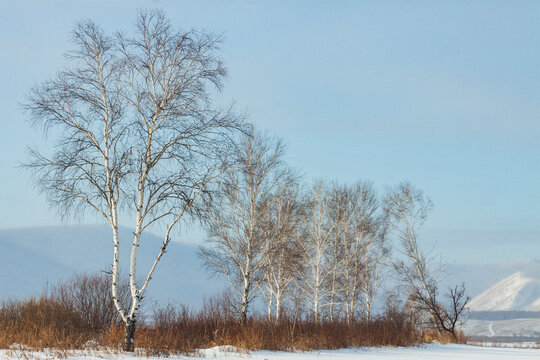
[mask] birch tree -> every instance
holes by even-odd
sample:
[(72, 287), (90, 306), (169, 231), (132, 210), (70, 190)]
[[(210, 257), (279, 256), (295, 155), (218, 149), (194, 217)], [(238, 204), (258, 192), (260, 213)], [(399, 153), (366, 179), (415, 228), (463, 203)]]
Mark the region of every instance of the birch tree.
[(356, 260), (359, 264), (354, 263), (355, 269), (358, 269), (359, 280), (358, 283), (358, 290), (363, 297), (362, 301), (364, 318), (370, 322), (373, 305), (378, 292), (382, 283), (382, 269), (387, 260), (389, 252), (387, 244), (387, 232), (388, 224), (387, 217), (380, 200), (375, 191), (371, 183), (359, 182), (353, 188), (354, 194), (353, 198), (355, 203), (354, 208), (357, 215), (354, 218), (353, 231), (357, 244), (357, 256)]
[(352, 193), (346, 185), (333, 184), (329, 191), (330, 205), (328, 216), (333, 229), (330, 250), (328, 254), (330, 266), (330, 280), (327, 285), (329, 287), (328, 292), (329, 301), (328, 308), (329, 321), (333, 321), (335, 317), (345, 305), (345, 310), (347, 321), (350, 321), (351, 315), (349, 307), (351, 298), (349, 292), (354, 289), (350, 285), (354, 283), (358, 277), (353, 274), (354, 269), (353, 264), (357, 249), (350, 227), (354, 217), (354, 213), (353, 203), (351, 200)]
[(275, 304), (275, 312), (274, 321), (279, 322), (284, 299), (288, 294), (292, 284), (300, 270), (300, 254), (299, 243), (301, 236), (301, 224), (303, 220), (304, 205), (301, 197), (299, 188), (294, 175), (290, 174), (284, 178), (275, 194), (268, 200), (269, 205), (264, 216), (263, 234), (265, 243), (265, 272), (263, 281), (260, 287), (267, 304), (267, 311), (268, 319), (272, 321), (272, 312)]
[(432, 207), (431, 201), (424, 196), (422, 192), (408, 183), (404, 183), (388, 193), (385, 199), (385, 208), (392, 222), (392, 226), (398, 235), (403, 258), (395, 261), (394, 268), (401, 278), (410, 289), (408, 300), (415, 309), (427, 312), (432, 324), (438, 332), (448, 331), (457, 342), (456, 326), (462, 323), (469, 297), (465, 295), (465, 290), (463, 285), (459, 287), (451, 288), (448, 296), (450, 300), (449, 309), (438, 300), (439, 293), (438, 286), (439, 279), (438, 272), (431, 260), (428, 253), (422, 249), (418, 242), (421, 228), (424, 223), (428, 213)]
[[(397, 273), (400, 277), (412, 290), (415, 294), (421, 294), (429, 302), (434, 302), (434, 291), (437, 287), (436, 280), (430, 268), (430, 263), (428, 255), (419, 246), (418, 241), (421, 227), (424, 223), (427, 216), (432, 207), (431, 201), (409, 183), (404, 183), (399, 185), (396, 189), (389, 191), (385, 199), (385, 208), (392, 222), (393, 228), (397, 233), (400, 245), (400, 252), (403, 258), (397, 259), (394, 263), (394, 267)], [(415, 300), (409, 300), (413, 302), (419, 303)]]
[[(67, 53), (67, 66), (55, 76), (32, 89), (25, 106), (34, 124), (46, 130), (53, 128), (56, 141), (53, 153), (48, 155), (32, 150), (28, 165), (34, 172), (36, 183), (51, 204), (64, 215), (83, 214), (88, 210), (98, 213), (111, 227), (113, 244), (111, 292), (116, 308), (125, 324), (125, 351), (133, 351), (135, 329), (141, 302), (156, 268), (171, 240), (175, 228), (188, 217), (196, 218), (199, 213), (197, 203), (203, 197), (209, 196), (208, 185), (227, 170), (226, 156), (229, 152), (231, 135), (243, 127), (242, 123), (230, 109), (219, 110), (212, 104), (210, 90), (221, 89), (226, 71), (219, 56), (220, 38), (208, 32), (175, 30), (161, 11), (143, 11), (138, 14), (134, 33), (109, 36), (92, 21), (83, 21), (77, 24), (73, 32), (74, 51)], [(129, 280), (131, 303), (125, 307), (118, 298), (120, 246), (128, 239), (120, 239), (118, 228), (121, 217), (134, 223), (130, 249)], [(137, 266), (137, 256), (143, 232), (151, 228), (162, 233), (163, 241), (150, 268), (140, 272)]]
[(208, 237), (206, 246), (200, 249), (205, 265), (210, 272), (225, 276), (237, 297), (237, 310), (242, 323), (246, 322), (249, 309), (265, 273), (266, 257), (264, 233), (264, 216), (269, 210), (270, 200), (287, 174), (283, 171), (282, 157), (284, 149), (281, 142), (252, 132), (251, 134), (242, 138), (239, 148), (236, 152), (235, 170), (227, 174), (220, 186), (219, 197), (210, 209), (207, 224)]
[(356, 225), (361, 222), (359, 218), (362, 213), (358, 206), (356, 198), (357, 193), (353, 187), (343, 185), (334, 187), (333, 194), (333, 207), (332, 218), (336, 225), (336, 236), (334, 240), (333, 263), (339, 265), (334, 271), (335, 282), (338, 286), (333, 286), (335, 299), (338, 301), (339, 308), (343, 309), (347, 323), (350, 324), (355, 317), (358, 305), (358, 297), (360, 289), (360, 272), (362, 265), (359, 258), (360, 250), (360, 243), (356, 231)]
[(301, 259), (304, 269), (299, 273), (299, 277), (296, 285), (301, 288), (315, 321), (318, 322), (321, 320), (321, 310), (328, 306), (328, 282), (330, 281), (332, 265), (329, 262), (329, 258), (328, 254), (330, 250), (335, 223), (329, 222), (329, 214), (331, 205), (327, 188), (323, 182), (316, 182), (309, 194), (304, 226), (305, 228), (305, 234), (301, 246)]
[(361, 308), (364, 312), (365, 317), (369, 320), (373, 303), (380, 284), (380, 269), (383, 259), (386, 254), (385, 240), (386, 234), (384, 216), (378, 197), (372, 184), (368, 182), (358, 182), (352, 185), (334, 185), (331, 194), (331, 207), (330, 216), (331, 222), (335, 224), (330, 256), (332, 264), (332, 279), (330, 283), (330, 294), (329, 315), (331, 320), (335, 317), (338, 310), (343, 311), (347, 324), (355, 319)]

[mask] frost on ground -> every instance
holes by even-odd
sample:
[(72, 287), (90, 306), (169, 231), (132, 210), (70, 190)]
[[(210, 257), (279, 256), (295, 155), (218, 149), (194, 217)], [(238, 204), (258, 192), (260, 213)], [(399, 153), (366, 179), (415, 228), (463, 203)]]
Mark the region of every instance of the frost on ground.
[[(301, 352), (290, 352), (258, 351), (247, 353), (243, 351), (239, 351), (233, 347), (218, 347), (202, 350), (195, 357), (173, 356), (168, 359), (184, 360), (191, 359), (244, 360), (296, 360), (319, 359), (359, 360), (368, 359), (380, 360), (391, 359), (408, 360), (425, 359), (494, 360), (529, 359), (540, 359), (540, 349), (501, 348), (451, 344), (449, 345), (432, 344), (427, 346), (402, 348), (373, 348), (332, 350)], [(124, 360), (137, 359), (149, 359), (153, 360), (164, 359), (156, 357), (135, 356), (122, 353), (118, 354), (98, 351), (88, 351), (60, 352), (56, 351), (34, 352), (19, 350), (0, 350), (0, 360), (15, 359), (39, 360), (63, 358), (70, 360), (79, 360), (120, 359)]]

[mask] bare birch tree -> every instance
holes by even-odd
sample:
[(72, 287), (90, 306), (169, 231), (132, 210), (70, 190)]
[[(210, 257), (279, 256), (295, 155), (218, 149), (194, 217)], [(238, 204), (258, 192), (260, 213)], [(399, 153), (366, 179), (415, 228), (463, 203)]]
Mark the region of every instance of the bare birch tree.
[(330, 280), (327, 285), (329, 287), (328, 292), (329, 301), (328, 306), (328, 315), (331, 322), (343, 309), (346, 315), (347, 321), (351, 321), (350, 304), (351, 297), (350, 290), (354, 290), (353, 285), (357, 283), (358, 277), (358, 271), (355, 271), (353, 263), (357, 257), (357, 245), (350, 228), (354, 218), (354, 213), (353, 202), (351, 199), (352, 193), (349, 187), (345, 185), (333, 184), (329, 192), (330, 202), (329, 221), (332, 225), (333, 229), (330, 250), (328, 254), (330, 266)]
[(369, 322), (371, 318), (374, 303), (383, 281), (383, 270), (387, 263), (388, 249), (386, 246), (385, 234), (376, 234), (372, 237), (369, 235), (362, 239), (365, 243), (361, 246), (360, 257), (360, 262), (362, 265), (360, 272), (361, 279), (360, 284), (360, 290), (363, 295), (363, 308), (364, 318)]
[(329, 214), (331, 205), (327, 188), (323, 182), (316, 182), (309, 195), (308, 202), (306, 206), (306, 213), (304, 227), (305, 234), (301, 246), (301, 255), (304, 268), (300, 273), (296, 285), (301, 288), (315, 321), (318, 322), (321, 320), (321, 309), (328, 306), (328, 283), (330, 279), (332, 266), (329, 262), (328, 254), (331, 246), (335, 223), (329, 222)]
[(389, 192), (385, 199), (385, 208), (399, 237), (403, 259), (395, 261), (394, 268), (403, 281), (409, 286), (410, 290), (408, 300), (415, 309), (427, 312), (433, 325), (439, 332), (448, 331), (457, 342), (456, 326), (462, 321), (469, 298), (465, 294), (465, 290), (463, 286), (450, 289), (449, 297), (451, 301), (449, 310), (438, 300), (438, 286), (439, 278), (437, 269), (434, 269), (433, 264), (429, 256), (420, 246), (418, 242), (421, 227), (424, 223), (428, 213), (432, 207), (431, 201), (424, 196), (422, 192), (408, 183), (403, 183), (394, 190)]
[(207, 224), (208, 235), (207, 246), (201, 248), (201, 254), (206, 266), (212, 273), (224, 275), (238, 298), (237, 309), (242, 322), (246, 323), (249, 307), (264, 276), (266, 252), (264, 234), (264, 216), (269, 210), (270, 200), (286, 174), (283, 170), (282, 156), (284, 149), (280, 141), (271, 139), (254, 133), (243, 138), (236, 154), (236, 170), (228, 173), (220, 187), (220, 196), (210, 209)]
[(419, 247), (418, 240), (420, 229), (433, 205), (430, 200), (425, 197), (422, 192), (418, 190), (408, 183), (404, 183), (399, 185), (396, 189), (389, 191), (385, 199), (385, 208), (392, 222), (393, 228), (397, 233), (401, 247), (400, 251), (403, 256), (403, 259), (397, 259), (394, 264), (394, 268), (399, 276), (406, 284), (412, 288), (414, 293), (422, 294), (428, 302), (433, 302), (434, 289), (437, 287), (436, 280), (431, 271), (428, 255)]
[(274, 321), (279, 322), (284, 299), (288, 294), (292, 284), (300, 270), (300, 254), (299, 243), (301, 236), (301, 224), (303, 220), (303, 213), (304, 207), (299, 188), (293, 175), (289, 174), (282, 182), (279, 188), (268, 201), (269, 205), (266, 209), (263, 231), (265, 246), (265, 272), (263, 281), (260, 286), (267, 305), (268, 320), (272, 321), (272, 312), (275, 304), (275, 312)]
[(382, 284), (382, 270), (389, 252), (387, 244), (387, 235), (388, 221), (380, 200), (375, 191), (371, 183), (363, 182), (359, 182), (353, 188), (354, 195), (353, 198), (356, 216), (353, 226), (354, 238), (357, 240), (358, 258), (359, 267), (355, 262), (355, 267), (359, 272), (359, 291), (363, 296), (363, 308), (364, 318), (370, 322), (373, 305), (378, 292)]
[(342, 185), (334, 185), (332, 190), (330, 218), (334, 225), (335, 235), (332, 242), (332, 250), (329, 255), (332, 263), (332, 280), (330, 284), (330, 295), (329, 314), (331, 321), (336, 315), (337, 310), (344, 312), (345, 320), (349, 323), (356, 318), (362, 304), (365, 317), (369, 320), (373, 303), (380, 284), (380, 270), (383, 258), (386, 254), (385, 241), (385, 227), (384, 215), (377, 195), (371, 183), (365, 182), (358, 182), (352, 186)]
[[(133, 351), (135, 327), (142, 299), (158, 263), (171, 240), (173, 229), (187, 217), (197, 215), (196, 203), (201, 197), (208, 196), (207, 185), (223, 173), (227, 167), (225, 159), (230, 147), (231, 134), (243, 126), (231, 110), (218, 111), (212, 104), (209, 92), (212, 88), (221, 89), (226, 71), (217, 53), (221, 39), (213, 34), (192, 30), (186, 32), (174, 29), (161, 11), (143, 11), (138, 14), (134, 34), (109, 36), (90, 20), (78, 23), (73, 32), (74, 50), (67, 55), (68, 65), (52, 79), (32, 89), (25, 104), (34, 124), (45, 129), (57, 128), (57, 137), (54, 154), (44, 155), (33, 149), (28, 166), (34, 170), (36, 184), (47, 196), (48, 201), (63, 214), (80, 214), (89, 209), (102, 216), (112, 229), (113, 247), (112, 276), (112, 294), (115, 305), (126, 326), (124, 350)], [(129, 268), (131, 303), (125, 308), (118, 298), (120, 238), (118, 230), (120, 214), (132, 217), (134, 225)], [(163, 229), (163, 241), (152, 266), (138, 279), (137, 257), (142, 233), (152, 226)]]

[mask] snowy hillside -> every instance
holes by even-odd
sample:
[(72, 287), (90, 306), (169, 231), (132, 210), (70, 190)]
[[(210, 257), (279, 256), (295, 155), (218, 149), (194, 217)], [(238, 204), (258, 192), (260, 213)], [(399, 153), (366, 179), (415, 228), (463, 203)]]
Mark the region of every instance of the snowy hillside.
[[(536, 268), (536, 262), (524, 262), (520, 270), (502, 279), (472, 299), (469, 305), (471, 311), (483, 311), (482, 316), (488, 319), (471, 319), (464, 325), (463, 329), (466, 335), (474, 337), (489, 338), (507, 338), (536, 339), (540, 338), (540, 319), (534, 318), (536, 314), (524, 312), (540, 311), (540, 272)], [(514, 317), (500, 321), (501, 311), (508, 312), (503, 314)]]
[(453, 286), (462, 282), (465, 282), (468, 295), (474, 298), (503, 279), (520, 271), (527, 276), (534, 278), (540, 279), (540, 261), (531, 259), (522, 259), (522, 260), (505, 263), (493, 264), (455, 264), (450, 267), (450, 272), (449, 276), (443, 278), (439, 288), (446, 290), (449, 286)]
[[(43, 290), (47, 283), (54, 283), (62, 278), (66, 278), (77, 272), (91, 272), (110, 269), (112, 261), (112, 241), (110, 231), (106, 226), (62, 226), (60, 227), (44, 227), (0, 230), (0, 299), (37, 295)], [(198, 307), (204, 299), (221, 292), (222, 285), (220, 281), (209, 279), (197, 255), (197, 246), (172, 241), (167, 252), (158, 266), (148, 289), (148, 298), (164, 304), (171, 301)], [(149, 269), (159, 248), (161, 241), (157, 236), (147, 234), (142, 241), (138, 259), (139, 277)], [(120, 231), (121, 241), (121, 270), (126, 274), (131, 240), (131, 231), (123, 227)]]
[(513, 310), (536, 311), (540, 311), (540, 273), (534, 274), (529, 274), (523, 271), (519, 271), (498, 282), (471, 300), (469, 308), (473, 311), (506, 311)]

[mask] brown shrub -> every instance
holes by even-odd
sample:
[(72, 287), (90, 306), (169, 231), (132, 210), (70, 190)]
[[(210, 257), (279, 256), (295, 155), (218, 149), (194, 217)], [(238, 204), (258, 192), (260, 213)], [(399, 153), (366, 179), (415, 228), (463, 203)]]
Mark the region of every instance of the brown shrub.
[(79, 316), (68, 308), (57, 302), (46, 297), (34, 298), (24, 301), (12, 301), (4, 303), (0, 308), (0, 347), (7, 347), (15, 343), (21, 344), (37, 348), (50, 347), (79, 347), (84, 340), (86, 333), (84, 323)]
[[(96, 333), (109, 328), (114, 324), (119, 325), (122, 320), (114, 305), (111, 290), (111, 276), (103, 271), (91, 274), (77, 274), (66, 280), (52, 286), (48, 292), (48, 297), (62, 305), (79, 316), (84, 323), (86, 328), (89, 332)], [(121, 278), (118, 289), (118, 297), (124, 306), (128, 304), (130, 299), (129, 285), (126, 279)]]
[[(185, 307), (168, 306), (154, 310), (151, 322), (138, 324), (135, 337), (135, 345), (148, 355), (157, 355), (173, 353), (192, 353), (197, 349), (223, 345), (230, 345), (249, 350), (294, 350), (335, 349), (347, 347), (386, 346), (404, 346), (433, 341), (448, 342), (452, 339), (442, 337), (434, 332), (424, 331), (416, 327), (410, 316), (393, 307), (384, 314), (369, 321), (355, 321), (350, 324), (340, 321), (316, 323), (307, 317), (285, 315), (279, 323), (272, 323), (262, 316), (251, 317), (244, 325), (237, 319), (226, 304), (221, 299), (207, 301), (200, 311), (193, 312)], [(75, 277), (54, 287), (39, 298), (33, 298), (23, 301), (6, 302), (0, 306), (0, 347), (6, 348), (15, 343), (35, 348), (80, 349), (90, 346), (103, 346), (113, 349), (119, 349), (123, 343), (124, 329), (111, 302), (108, 278), (100, 274)]]
[[(110, 332), (112, 327), (119, 324), (120, 319), (112, 301), (110, 286), (110, 277), (104, 273), (76, 275), (44, 291), (40, 297), (25, 300), (7, 301), (0, 305), (0, 347), (8, 347), (15, 343), (35, 348), (52, 347), (66, 349), (79, 348), (87, 342), (95, 338), (100, 334)], [(120, 287), (120, 296), (125, 302), (129, 297), (127, 282), (123, 281)]]

